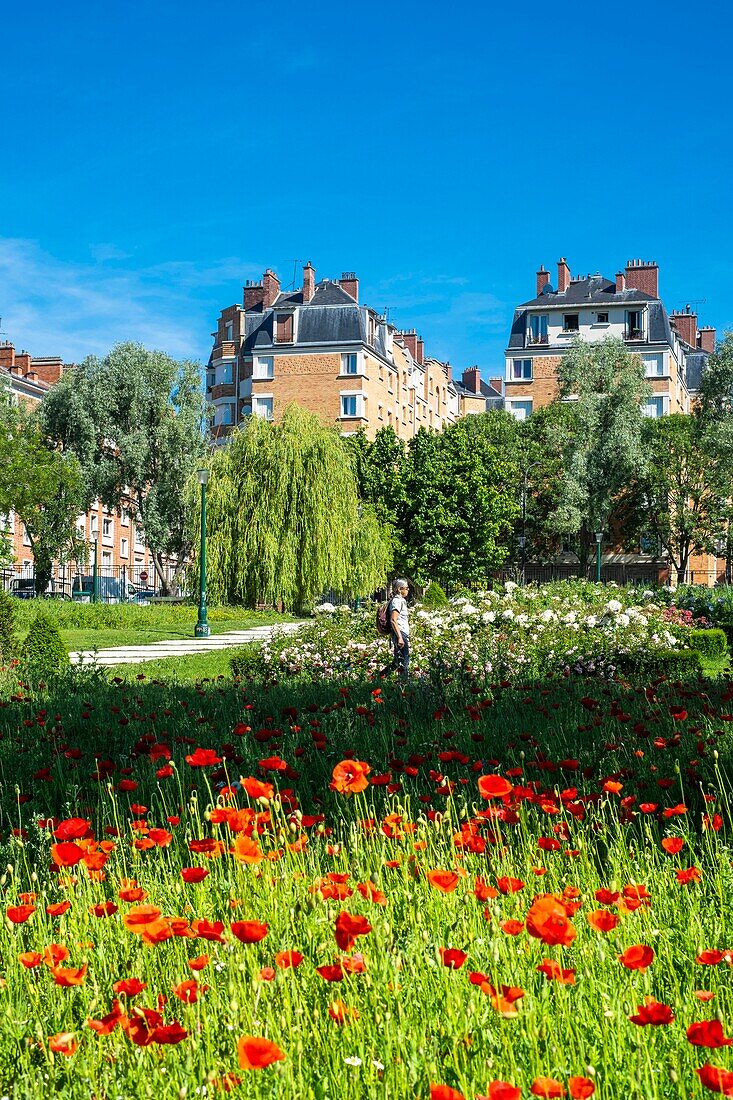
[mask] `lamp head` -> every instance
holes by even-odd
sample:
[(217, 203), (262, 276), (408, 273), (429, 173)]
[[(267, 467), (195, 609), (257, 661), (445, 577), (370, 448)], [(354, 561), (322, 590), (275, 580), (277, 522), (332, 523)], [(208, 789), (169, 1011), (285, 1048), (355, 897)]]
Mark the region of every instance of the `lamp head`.
[(520, 547), (520, 548), (525, 549), (524, 548), (526, 544), (526, 536), (522, 535), (518, 536), (518, 543)]
[(603, 531), (599, 531), (595, 533), (595, 539), (597, 544), (599, 545), (602, 543), (603, 539)]
[(209, 478), (209, 471), (207, 468), (197, 469), (197, 479), (200, 485), (207, 485)]

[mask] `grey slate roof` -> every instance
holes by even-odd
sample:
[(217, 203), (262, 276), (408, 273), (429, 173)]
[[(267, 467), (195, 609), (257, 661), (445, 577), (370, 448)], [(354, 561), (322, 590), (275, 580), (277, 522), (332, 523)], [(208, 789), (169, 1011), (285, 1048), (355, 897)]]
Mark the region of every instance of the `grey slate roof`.
[(686, 357), (686, 384), (689, 392), (697, 392), (699, 389), (702, 375), (707, 363), (708, 355), (707, 351), (689, 351)]
[[(550, 305), (566, 304), (570, 306), (582, 306), (603, 304), (607, 306), (637, 304), (646, 306), (648, 311), (649, 343), (663, 343), (672, 344), (673, 337), (668, 315), (661, 301), (639, 291), (627, 291), (616, 294), (615, 284), (598, 277), (573, 283), (566, 294), (560, 295), (553, 293), (540, 296), (515, 309), (508, 347), (523, 349), (525, 345), (525, 336), (529, 309)], [(590, 295), (582, 298), (578, 295), (570, 295), (574, 288), (588, 287), (591, 283), (603, 283), (605, 289), (589, 291)]]
[(644, 304), (658, 300), (644, 292), (630, 289), (617, 293), (615, 282), (607, 281), (603, 276), (598, 275), (572, 281), (567, 291), (561, 293), (548, 286), (540, 296), (521, 304), (520, 308), (574, 306), (626, 304), (639, 303)]
[(350, 304), (356, 307), (356, 301), (337, 284), (332, 282), (321, 282), (316, 288), (314, 296), (309, 306), (345, 305)]
[(364, 329), (360, 308), (351, 298), (351, 306), (316, 304), (316, 296), (313, 301), (300, 311), (298, 325), (298, 343), (322, 343), (358, 341), (364, 339)]
[[(245, 312), (245, 337), (242, 351), (245, 356), (274, 345), (274, 311), (290, 306), (299, 306), (297, 344), (345, 343), (366, 341), (366, 307), (362, 307), (336, 283), (325, 281), (317, 285), (313, 298), (307, 303), (302, 302), (302, 291), (279, 295), (272, 308), (262, 311), (260, 307)], [(377, 326), (375, 349), (385, 356), (384, 335), (381, 326)]]

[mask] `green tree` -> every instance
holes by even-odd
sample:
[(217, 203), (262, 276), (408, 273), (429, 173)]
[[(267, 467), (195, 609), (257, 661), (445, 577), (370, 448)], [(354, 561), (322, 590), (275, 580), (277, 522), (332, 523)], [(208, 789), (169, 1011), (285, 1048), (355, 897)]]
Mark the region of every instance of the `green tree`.
[(492, 572), (501, 566), (509, 554), (515, 517), (519, 511), (517, 487), (519, 465), (517, 449), (517, 423), (512, 417), (499, 410), (460, 419), (438, 434), (421, 429), (410, 442), (405, 480), (405, 498), (397, 526), (406, 569), (420, 585), (435, 579), (450, 586), (462, 583), (485, 583)]
[(712, 552), (723, 525), (724, 502), (719, 493), (719, 466), (721, 459), (713, 446), (703, 449), (694, 418), (684, 414), (675, 414), (655, 419), (647, 419), (643, 425), (642, 441), (647, 461), (640, 476), (635, 480), (630, 495), (635, 505), (637, 531), (651, 537), (666, 550), (677, 573), (679, 583), (683, 583), (691, 554)]
[(523, 535), (525, 526), (527, 542), (526, 555), (529, 561), (532, 557), (549, 560), (560, 552), (568, 532), (558, 530), (556, 512), (564, 496), (565, 472), (569, 464), (569, 457), (577, 428), (575, 402), (555, 402), (538, 409), (527, 419), (519, 424), (520, 465), (519, 476), (519, 490), (522, 494), (526, 483), (526, 523), (519, 517), (516, 535)]
[(718, 345), (714, 354), (710, 356), (701, 378), (695, 415), (698, 425), (704, 429), (713, 423), (723, 421), (733, 416), (733, 332), (728, 332)]
[(109, 508), (130, 510), (142, 530), (162, 590), (167, 591), (164, 563), (172, 558), (178, 570), (191, 550), (190, 532), (183, 505), (186, 482), (204, 455), (204, 404), (199, 367), (191, 361), (177, 361), (161, 352), (149, 351), (137, 343), (123, 343), (113, 348), (103, 359), (88, 357), (81, 365), (65, 373), (41, 404), (42, 425), (49, 436), (77, 455), (83, 469), (86, 507), (97, 498)]
[(603, 342), (585, 342), (578, 338), (562, 361), (558, 371), (560, 400), (573, 401), (575, 424), (570, 444), (567, 449), (564, 485), (551, 521), (557, 534), (578, 536), (581, 560), (588, 561), (595, 531), (607, 531), (617, 497), (644, 466), (645, 457), (641, 439), (643, 414), (640, 406), (649, 392), (640, 357), (628, 351), (622, 340), (608, 337)]
[[(352, 456), (336, 430), (322, 425), (318, 418), (292, 404), (277, 424), (252, 416), (211, 459), (208, 492), (208, 589), (212, 599), (250, 605), (281, 602), (288, 608), (304, 607), (330, 587), (347, 597), (362, 595), (383, 584), (391, 562), (390, 540), (371, 505), (360, 508)], [(198, 529), (197, 485), (190, 486), (192, 534)]]
[(84, 491), (82, 471), (74, 455), (57, 449), (44, 436), (36, 419), (21, 408), (15, 408), (4, 419), (2, 455), (3, 461), (0, 477), (0, 509), (6, 513), (15, 512), (23, 523), (34, 559), (35, 584), (36, 594), (40, 596), (46, 591), (52, 576), (54, 560), (61, 562), (84, 555), (86, 544), (77, 536), (76, 521), (83, 508)]

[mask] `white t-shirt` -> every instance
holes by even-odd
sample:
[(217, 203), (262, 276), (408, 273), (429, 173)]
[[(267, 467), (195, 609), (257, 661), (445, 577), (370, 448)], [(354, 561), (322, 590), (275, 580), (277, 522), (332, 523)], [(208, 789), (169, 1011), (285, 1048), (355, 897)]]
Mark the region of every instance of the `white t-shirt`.
[(400, 633), (409, 637), (408, 606), (406, 600), (398, 595), (394, 595), (390, 601), (388, 611), (388, 616), (391, 627), (392, 625), (392, 616), (395, 609), (398, 613), (398, 618), (397, 623)]

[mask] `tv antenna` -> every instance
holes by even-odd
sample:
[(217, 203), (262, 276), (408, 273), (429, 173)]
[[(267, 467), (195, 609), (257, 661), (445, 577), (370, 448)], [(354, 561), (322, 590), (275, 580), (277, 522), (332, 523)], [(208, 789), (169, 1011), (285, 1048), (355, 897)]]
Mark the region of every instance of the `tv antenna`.
[(2, 330), (2, 316), (0, 316), (0, 336), (3, 336), (7, 334)]
[(691, 306), (696, 306), (700, 305), (705, 304), (707, 300), (706, 298), (699, 299), (689, 300), (685, 302), (685, 306), (681, 308), (680, 312), (683, 312)]
[(302, 261), (295, 259), (294, 262), (294, 273), (292, 282), (284, 289), (294, 290), (296, 286), (298, 266)]

